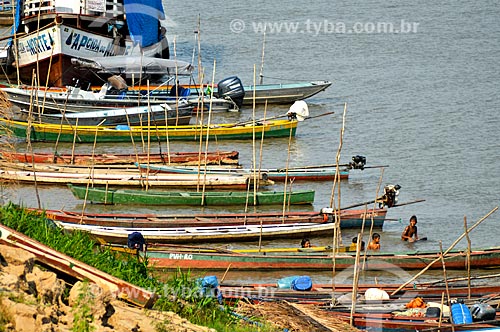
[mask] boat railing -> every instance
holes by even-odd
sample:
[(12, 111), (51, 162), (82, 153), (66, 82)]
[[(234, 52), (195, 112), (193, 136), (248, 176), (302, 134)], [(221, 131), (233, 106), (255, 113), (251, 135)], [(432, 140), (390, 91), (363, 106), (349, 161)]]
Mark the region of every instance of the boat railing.
[(78, 0), (24, 0), (23, 13), (24, 17), (35, 16), (41, 14), (51, 14), (58, 13), (91, 15), (95, 16), (116, 17), (124, 14), (123, 2), (120, 0), (82, 1)]

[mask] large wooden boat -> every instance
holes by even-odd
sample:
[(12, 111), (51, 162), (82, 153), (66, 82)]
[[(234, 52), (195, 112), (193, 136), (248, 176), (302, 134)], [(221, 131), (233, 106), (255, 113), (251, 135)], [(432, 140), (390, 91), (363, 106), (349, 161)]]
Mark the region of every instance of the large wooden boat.
[(132, 165), (136, 162), (171, 164), (196, 165), (214, 164), (217, 165), (237, 165), (239, 162), (239, 151), (217, 151), (197, 152), (172, 152), (158, 153), (116, 154), (112, 153), (100, 154), (67, 154), (55, 152), (54, 153), (42, 152), (29, 153), (2, 151), (0, 153), (2, 158), (9, 162), (33, 163), (38, 164), (44, 163), (51, 164), (78, 165), (85, 165), (85, 166), (102, 164), (109, 165)]
[[(333, 258), (332, 254), (317, 253), (275, 254), (268, 254), (263, 255), (253, 254), (244, 254), (232, 252), (205, 252), (201, 249), (193, 248), (184, 249), (177, 247), (155, 251), (148, 251), (148, 262), (153, 267), (161, 269), (179, 269), (226, 270), (229, 265), (232, 270), (281, 270), (285, 269), (308, 270), (331, 270)], [(437, 261), (429, 267), (435, 269), (441, 269), (442, 265), (438, 258), (440, 253), (427, 251), (413, 251), (392, 253), (386, 252), (369, 253), (366, 257), (366, 268), (373, 270), (409, 269), (422, 269), (435, 260)], [(500, 266), (500, 247), (471, 250), (470, 258), (471, 268), (487, 268)], [(464, 251), (454, 250), (445, 256), (446, 269), (465, 269), (467, 257)], [(354, 267), (355, 254), (347, 253), (340, 253), (335, 256), (335, 267), (340, 270)]]
[(110, 275), (79, 261), (50, 248), (14, 230), (0, 224), (0, 243), (25, 250), (35, 255), (37, 261), (43, 264), (56, 269), (63, 273), (79, 280), (89, 280), (108, 290), (114, 294), (119, 298), (139, 306), (146, 307), (151, 307), (157, 298), (156, 294)]
[[(224, 226), (253, 225), (312, 223), (333, 222), (335, 218), (334, 214), (321, 211), (317, 212), (284, 212), (236, 213), (171, 214), (173, 215), (155, 214), (105, 213), (86, 213), (57, 210), (45, 210), (46, 216), (51, 219), (69, 223), (103, 226), (124, 227), (191, 227)], [(370, 227), (373, 219), (373, 226), (378, 228), (382, 227), (387, 213), (387, 209), (382, 209), (354, 210), (340, 210), (340, 228), (361, 228), (364, 221), (366, 227)], [(37, 211), (42, 213), (45, 211)]]
[(312, 204), (314, 200), (314, 190), (295, 191), (291, 192), (259, 191), (255, 193), (243, 191), (236, 192), (232, 191), (208, 192), (182, 192), (147, 190), (134, 190), (114, 189), (95, 187), (76, 186), (69, 184), (69, 188), (76, 197), (80, 199), (85, 199), (88, 201), (109, 204), (128, 204), (151, 205), (176, 205), (207, 206), (256, 205), (279, 205), (285, 202), (288, 204)]
[(160, 1), (129, 1), (124, 3), (122, 0), (94, 1), (67, 0), (62, 2), (54, 0), (42, 1), (34, 0), (32, 1), (16, 1), (13, 31), (17, 32), (16, 37), (9, 41), (10, 49), (10, 57), (8, 61), (14, 69), (18, 68), (22, 83), (33, 85), (33, 73), (36, 74), (36, 86), (65, 86), (70, 84), (75, 77), (92, 82), (98, 82), (95, 75), (75, 70), (71, 62), (71, 58), (89, 59), (119, 55), (134, 55), (157, 56), (163, 58), (169, 58), (168, 45), (159, 20), (166, 18)]
[(0, 125), (9, 130), (17, 137), (27, 138), (27, 132), (32, 142), (72, 142), (83, 143), (106, 142), (137, 142), (147, 139), (156, 141), (179, 140), (200, 140), (200, 136), (204, 139), (214, 140), (229, 139), (253, 139), (256, 134), (258, 138), (263, 134), (265, 138), (295, 136), (298, 120), (274, 120), (245, 123), (232, 123), (213, 125), (159, 126), (133, 126), (125, 128), (119, 128), (107, 126), (78, 126), (32, 123), (21, 121), (16, 121), (0, 118)]
[[(116, 74), (108, 78), (106, 82), (98, 89), (85, 90), (78, 81), (75, 86), (59, 87), (17, 86), (9, 86), (0, 88), (3, 92), (7, 93), (8, 99), (12, 104), (26, 111), (31, 110), (35, 113), (54, 113), (87, 112), (108, 111), (113, 108), (162, 105), (167, 105), (172, 109), (186, 108), (201, 109), (202, 103), (204, 109), (215, 111), (225, 111), (232, 110), (236, 107), (231, 100), (209, 96), (192, 95), (189, 89), (185, 89), (176, 94), (176, 90), (171, 90), (166, 94), (155, 93), (155, 87), (148, 87), (141, 91), (129, 90), (128, 84), (121, 75), (125, 70), (138, 77), (145, 73), (155, 73), (155, 75), (164, 75), (171, 74), (167, 82), (174, 80), (179, 77), (191, 75), (193, 67), (189, 63), (182, 61), (147, 57), (113, 56), (104, 58), (119, 63), (123, 68), (117, 69)], [(104, 72), (108, 73), (105, 67)]]

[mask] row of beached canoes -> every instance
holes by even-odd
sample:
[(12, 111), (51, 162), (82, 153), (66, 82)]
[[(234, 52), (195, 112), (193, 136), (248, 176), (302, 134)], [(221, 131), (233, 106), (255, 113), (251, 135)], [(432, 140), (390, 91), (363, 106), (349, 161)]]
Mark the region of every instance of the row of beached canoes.
[[(234, 151), (229, 152), (221, 151), (202, 154), (189, 153), (125, 155), (83, 155), (35, 154), (4, 152), (0, 164), (0, 179), (51, 184), (68, 184), (72, 192), (77, 198), (105, 204), (181, 205), (195, 205), (199, 206), (214, 205), (312, 204), (314, 200), (314, 190), (281, 191), (263, 190), (266, 186), (272, 185), (276, 181), (322, 180), (347, 179), (350, 169), (365, 169), (366, 157), (354, 156), (352, 161), (337, 170), (336, 165), (330, 165), (252, 170), (241, 168), (238, 163), (238, 153)], [(197, 191), (166, 191), (159, 188), (195, 188)], [(213, 189), (243, 189), (243, 191), (219, 192), (207, 191)], [(138, 190), (119, 188), (122, 187), (138, 187), (143, 188)], [(252, 188), (256, 183), (259, 190), (244, 191)], [(197, 158), (199, 162), (197, 167), (191, 166)], [(219, 166), (206, 165), (217, 162)]]

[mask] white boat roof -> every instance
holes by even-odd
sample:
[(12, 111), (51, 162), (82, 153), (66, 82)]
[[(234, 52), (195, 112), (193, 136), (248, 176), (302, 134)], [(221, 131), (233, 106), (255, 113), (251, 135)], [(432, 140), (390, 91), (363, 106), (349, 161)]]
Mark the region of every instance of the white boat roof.
[(190, 75), (194, 68), (190, 63), (184, 61), (141, 56), (111, 56), (89, 59), (81, 59), (73, 58), (72, 63), (78, 67), (98, 70), (100, 72), (104, 72), (116, 74), (159, 74), (172, 76), (177, 75)]

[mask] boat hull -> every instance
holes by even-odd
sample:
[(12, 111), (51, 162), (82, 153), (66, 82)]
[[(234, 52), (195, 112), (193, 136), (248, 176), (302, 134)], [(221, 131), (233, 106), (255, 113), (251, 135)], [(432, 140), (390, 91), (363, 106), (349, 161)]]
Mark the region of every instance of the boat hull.
[[(304, 181), (318, 181), (331, 180), (335, 179), (337, 173), (335, 168), (290, 169), (287, 172), (286, 169), (263, 169), (265, 168), (255, 171), (257, 177), (258, 176), (263, 176), (269, 180), (284, 182), (285, 180)], [(249, 176), (253, 176), (255, 170), (251, 169), (245, 169), (239, 168), (235, 169), (221, 168), (214, 168), (210, 167), (206, 168), (182, 167), (167, 165), (157, 165), (136, 163), (138, 164), (135, 165), (142, 169), (148, 169), (152, 171), (164, 173), (191, 174), (244, 174)], [(340, 170), (340, 179), (348, 179), (349, 175), (349, 171), (345, 170)]]
[(314, 81), (316, 82), (295, 83), (273, 84), (264, 84), (255, 86), (255, 98), (254, 97), (254, 86), (244, 86), (245, 95), (243, 101), (243, 105), (248, 106), (252, 105), (255, 99), (255, 103), (260, 104), (268, 103), (281, 104), (292, 104), (294, 101), (307, 99), (327, 89), (332, 83), (328, 81)]
[[(200, 253), (195, 250), (183, 251), (173, 250), (148, 251), (148, 262), (153, 267), (161, 269), (179, 269), (225, 270), (229, 267), (233, 270), (281, 270), (285, 269), (308, 270), (332, 270), (333, 256), (323, 254), (265, 255), (252, 255), (229, 253)], [(385, 253), (367, 254), (365, 267), (372, 270), (415, 269), (422, 269), (439, 257), (439, 253), (420, 253), (414, 252), (393, 254)], [(472, 250), (471, 255), (471, 268), (483, 268), (500, 266), (500, 247), (481, 250)], [(464, 252), (455, 251), (448, 254), (445, 259), (446, 269), (463, 269), (466, 265), (466, 256)], [(335, 256), (335, 264), (337, 271), (353, 267), (355, 262), (355, 254), (343, 253)], [(438, 260), (429, 267), (433, 269), (442, 269), (442, 263)]]
[(288, 193), (269, 191), (271, 192), (258, 192), (255, 198), (252, 192), (170, 192), (164, 191), (118, 190), (103, 188), (90, 188), (79, 186), (69, 185), (72, 192), (78, 199), (86, 199), (92, 202), (98, 202), (108, 204), (128, 204), (151, 205), (180, 205), (203, 206), (257, 205), (280, 205), (286, 202), (289, 204), (313, 204), (315, 191), (311, 190)]
[(85, 126), (95, 126), (99, 125), (112, 126), (138, 126), (150, 124), (156, 126), (156, 125), (163, 126), (168, 125), (172, 126), (183, 125), (189, 125), (192, 118), (192, 114), (193, 110), (191, 106), (187, 105), (174, 109), (164, 109), (161, 105), (156, 105), (148, 109), (148, 106), (125, 108), (110, 108), (106, 110), (81, 112), (60, 114), (45, 114), (35, 113), (25, 110), (21, 110), (19, 120), (23, 121), (27, 121), (31, 115), (35, 122), (50, 124), (59, 124)]
[[(45, 215), (51, 219), (71, 223), (104, 226), (127, 227), (190, 227), (239, 225), (256, 225), (304, 223), (321, 223), (325, 221), (325, 214), (318, 212), (279, 212), (210, 214), (178, 215), (140, 214), (118, 214), (86, 213), (66, 211), (56, 210), (48, 210)], [(364, 210), (342, 210), (340, 217), (340, 228), (361, 228), (364, 222), (365, 227), (370, 227), (373, 219), (373, 227), (379, 228), (382, 227), (387, 213), (387, 209), (382, 209), (368, 210), (366, 214)]]
[(0, 119), (0, 124), (11, 131), (14, 136), (26, 138), (29, 127), (30, 141), (35, 142), (74, 142), (78, 143), (111, 142), (137, 142), (147, 138), (157, 141), (178, 140), (199, 140), (200, 138), (212, 140), (219, 139), (253, 139), (256, 135), (260, 137), (263, 133), (265, 138), (295, 136), (298, 121), (281, 120), (261, 122), (254, 126), (249, 126), (234, 124), (222, 124), (209, 127), (196, 125), (192, 126), (135, 126), (123, 129), (106, 126), (76, 126), (32, 123), (30, 127), (27, 122)]
[(133, 228), (85, 225), (79, 224), (70, 224), (59, 222), (55, 222), (66, 231), (78, 231), (87, 232), (101, 243), (126, 245), (128, 240), (128, 235), (134, 232), (140, 232), (144, 237), (148, 243), (161, 244), (184, 243), (201, 243), (222, 242), (255, 241), (259, 239), (268, 240), (283, 238), (301, 238), (305, 236), (319, 236), (328, 235), (333, 236), (334, 223), (310, 224), (282, 224), (258, 225), (222, 226), (170, 228)]
[(207, 164), (226, 165), (224, 164), (233, 165), (238, 164), (239, 160), (239, 153), (236, 151), (216, 151), (204, 153), (192, 152), (182, 152), (154, 153), (146, 154), (142, 153), (134, 154), (77, 154), (41, 153), (26, 153), (1, 151), (2, 158), (10, 162), (15, 162), (43, 164), (87, 165), (85, 166), (98, 164), (113, 165), (125, 164), (132, 165), (137, 161), (142, 162), (169, 164), (203, 165)]

